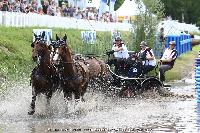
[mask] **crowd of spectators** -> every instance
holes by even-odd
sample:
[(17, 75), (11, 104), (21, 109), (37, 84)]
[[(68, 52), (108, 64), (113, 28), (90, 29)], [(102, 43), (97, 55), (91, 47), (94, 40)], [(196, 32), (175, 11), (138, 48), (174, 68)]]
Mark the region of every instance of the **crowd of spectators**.
[(69, 5), (67, 1), (59, 1), (59, 3), (57, 5), (54, 0), (45, 0), (41, 1), (41, 5), (40, 6), (37, 2), (37, 0), (31, 0), (33, 1), (29, 3), (27, 0), (15, 0), (14, 2), (10, 2), (7, 0), (0, 0), (0, 11), (18, 12), (27, 13), (31, 12), (32, 13), (37, 13), (41, 15), (61, 16), (66, 17), (74, 17), (78, 19), (81, 19), (96, 20), (104, 22), (114, 22), (113, 15), (108, 12), (103, 13), (101, 17), (98, 17), (98, 11), (96, 8), (92, 7), (84, 8), (86, 9), (82, 10), (78, 7), (74, 7), (70, 5)]

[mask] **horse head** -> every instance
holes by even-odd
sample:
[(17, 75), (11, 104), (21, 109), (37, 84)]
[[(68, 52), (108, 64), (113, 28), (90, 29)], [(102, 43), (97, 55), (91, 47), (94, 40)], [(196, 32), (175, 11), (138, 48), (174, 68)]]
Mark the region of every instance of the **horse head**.
[(34, 46), (33, 49), (32, 54), (32, 58), (35, 63), (38, 59), (39, 59), (44, 56), (47, 51), (49, 51), (49, 48), (46, 42), (39, 40), (41, 41), (36, 41), (33, 46)]
[(45, 34), (45, 32), (43, 32), (42, 35), (37, 35), (34, 33), (35, 40), (34, 41), (31, 45), (32, 49), (33, 47), (32, 52), (32, 57), (33, 61), (37, 61), (38, 59), (38, 57), (40, 57), (44, 54), (45, 50), (49, 49), (49, 46), (48, 48), (47, 43), (45, 39), (44, 40)]
[(34, 38), (35, 38), (34, 42), (31, 43), (31, 47), (33, 48), (36, 41), (37, 42), (43, 40), (44, 42), (45, 38), (44, 40), (45, 36), (45, 31), (43, 31), (42, 35), (38, 35), (34, 33)]
[(59, 45), (67, 45), (68, 44), (67, 41), (67, 35), (65, 34), (63, 38), (58, 37), (57, 33), (56, 35), (56, 40), (58, 41)]
[(67, 42), (67, 35), (65, 34), (66, 35), (62, 38), (59, 38), (56, 34), (56, 40), (58, 41), (59, 45), (58, 50), (58, 54), (62, 59), (66, 57), (67, 55), (67, 57), (71, 57), (72, 56), (72, 52), (70, 48), (69, 47), (68, 43)]

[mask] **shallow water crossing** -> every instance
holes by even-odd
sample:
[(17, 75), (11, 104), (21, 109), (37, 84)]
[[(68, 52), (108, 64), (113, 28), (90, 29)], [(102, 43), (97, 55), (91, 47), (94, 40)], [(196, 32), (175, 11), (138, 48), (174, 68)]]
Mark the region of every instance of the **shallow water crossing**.
[[(200, 132), (200, 105), (197, 104), (196, 98), (163, 97), (156, 94), (151, 94), (147, 97), (126, 98), (112, 97), (108, 97), (101, 93), (87, 92), (85, 95), (86, 102), (81, 102), (77, 103), (74, 101), (66, 103), (63, 98), (63, 93), (55, 93), (52, 98), (50, 107), (46, 107), (46, 100), (44, 96), (38, 97), (36, 104), (36, 113), (32, 116), (27, 115), (31, 100), (31, 88), (28, 83), (17, 83), (5, 91), (0, 94), (0, 132), (26, 133), (32, 133), (39, 132), (37, 133), (50, 132), (120, 132), (144, 132), (161, 133), (165, 132), (172, 133), (196, 133)], [(195, 87), (194, 83), (187, 83), (178, 82), (172, 83), (172, 87), (171, 91), (176, 94), (193, 95), (195, 96)]]

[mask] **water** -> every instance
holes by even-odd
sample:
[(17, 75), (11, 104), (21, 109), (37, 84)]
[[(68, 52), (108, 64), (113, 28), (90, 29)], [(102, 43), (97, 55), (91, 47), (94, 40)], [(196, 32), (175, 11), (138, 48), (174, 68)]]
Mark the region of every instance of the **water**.
[[(36, 106), (36, 113), (32, 116), (27, 115), (27, 114), (31, 100), (31, 87), (29, 86), (28, 82), (15, 84), (8, 90), (0, 94), (0, 132), (11, 133), (33, 133), (37, 132), (41, 133), (46, 132), (53, 132), (53, 130), (69, 130), (67, 131), (55, 131), (58, 132), (87, 132), (91, 131), (96, 132), (103, 130), (106, 132), (144, 132), (161, 133), (165, 132), (172, 133), (196, 133), (200, 132), (200, 104), (198, 109), (196, 98), (161, 97), (156, 94), (152, 94), (148, 97), (127, 98), (107, 97), (103, 94), (90, 92), (86, 93), (85, 98), (86, 102), (82, 102), (76, 103), (72, 101), (67, 104), (63, 99), (63, 94), (55, 93), (52, 99), (50, 107), (46, 108), (46, 101), (43, 95), (37, 99)], [(194, 82), (185, 81), (185, 83), (181, 82), (172, 83), (172, 87), (171, 91), (177, 94), (195, 95), (195, 89)], [(66, 111), (66, 107), (68, 107), (68, 111)]]

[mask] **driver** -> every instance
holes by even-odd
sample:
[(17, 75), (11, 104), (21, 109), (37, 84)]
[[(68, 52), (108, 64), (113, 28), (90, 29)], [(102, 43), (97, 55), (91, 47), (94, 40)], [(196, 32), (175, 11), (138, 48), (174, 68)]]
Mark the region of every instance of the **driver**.
[(112, 50), (114, 50), (114, 54), (115, 58), (127, 59), (129, 57), (128, 50), (126, 46), (119, 36), (115, 38), (115, 41), (113, 45)]
[(119, 36), (115, 38), (115, 41), (113, 45), (112, 49), (114, 52), (114, 56), (117, 60), (116, 65), (116, 73), (122, 72), (124, 70), (124, 66), (127, 58), (128, 59), (129, 57), (128, 50), (126, 46), (123, 42), (121, 38), (121, 36), (120, 38)]

